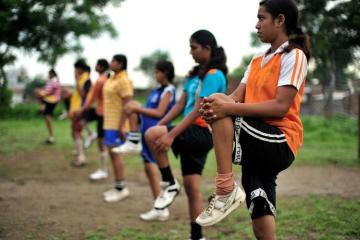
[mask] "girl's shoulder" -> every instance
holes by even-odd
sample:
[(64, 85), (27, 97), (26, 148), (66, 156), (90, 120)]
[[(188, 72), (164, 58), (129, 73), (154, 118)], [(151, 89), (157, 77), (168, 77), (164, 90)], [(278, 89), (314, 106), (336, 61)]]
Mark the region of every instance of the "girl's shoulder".
[(225, 78), (225, 75), (220, 69), (212, 68), (213, 69), (209, 69), (205, 76), (205, 78), (210, 78), (208, 77), (212, 78), (214, 77), (217, 78)]

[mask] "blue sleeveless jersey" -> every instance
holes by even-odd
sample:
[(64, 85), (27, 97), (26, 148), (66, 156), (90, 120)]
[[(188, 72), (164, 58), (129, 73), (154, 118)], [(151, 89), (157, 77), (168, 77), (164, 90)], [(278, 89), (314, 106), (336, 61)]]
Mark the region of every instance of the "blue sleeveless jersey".
[(151, 127), (156, 125), (171, 109), (176, 103), (176, 90), (174, 86), (172, 85), (165, 85), (167, 86), (162, 86), (151, 91), (148, 96), (145, 107), (150, 109), (154, 109), (158, 108), (160, 102), (163, 96), (169, 91), (172, 95), (172, 99), (171, 97), (170, 103), (167, 109), (162, 117), (158, 118), (151, 117), (140, 114), (141, 120), (141, 125), (140, 130), (142, 134), (142, 143), (143, 149), (141, 153), (145, 161), (148, 161), (156, 163), (156, 161), (152, 156), (146, 144), (144, 137), (144, 135), (147, 129)]

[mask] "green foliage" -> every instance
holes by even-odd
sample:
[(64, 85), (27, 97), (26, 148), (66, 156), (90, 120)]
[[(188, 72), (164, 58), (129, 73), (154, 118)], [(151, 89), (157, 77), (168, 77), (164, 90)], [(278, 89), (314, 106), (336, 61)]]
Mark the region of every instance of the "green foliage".
[(360, 21), (360, 16), (358, 10), (360, 6), (359, 0), (343, 1), (322, 0), (316, 1), (299, 0), (299, 4), (301, 19), (301, 23), (305, 28), (306, 31), (310, 36), (312, 55), (315, 60), (316, 64), (314, 75), (321, 80), (322, 84), (326, 86), (330, 85), (330, 73), (334, 70), (336, 77), (335, 85), (339, 86), (345, 83), (348, 76), (346, 70), (349, 64), (351, 64), (356, 60), (354, 52), (359, 51), (360, 45), (360, 31), (359, 27)]
[(45, 86), (45, 82), (46, 80), (41, 76), (36, 76), (32, 81), (28, 82), (25, 86), (24, 92), (24, 96), (25, 98), (29, 98), (34, 99), (34, 92), (35, 88), (41, 88)]
[(87, 36), (94, 38), (99, 36), (103, 33), (108, 33), (114, 38), (117, 34), (116, 30), (108, 18), (102, 11), (109, 3), (117, 5), (124, 0), (93, 0), (75, 1), (67, 0), (59, 1), (7, 0), (2, 0), (0, 4), (0, 87), (5, 86), (7, 81), (4, 69), (5, 65), (13, 63), (16, 59), (15, 50), (22, 50), (26, 52), (37, 52), (39, 55), (39, 60), (47, 63), (51, 66), (54, 66), (58, 58), (69, 52), (81, 52), (82, 48), (79, 38)]
[(253, 54), (249, 54), (251, 55), (247, 55), (243, 56), (243, 57), (239, 66), (232, 71), (230, 75), (232, 79), (233, 79), (238, 82), (239, 81), (243, 78), (244, 75), (248, 65), (249, 65), (253, 57)]
[[(42, 116), (44, 116), (39, 113), (39, 108), (40, 106), (36, 104), (32, 104), (20, 103), (13, 106), (12, 106), (1, 112), (0, 119), (9, 119), (26, 120), (36, 118), (42, 118)], [(54, 111), (54, 117), (60, 115), (63, 110), (63, 106), (60, 101), (60, 103), (58, 103)]]
[(155, 66), (158, 61), (163, 60), (169, 60), (171, 59), (169, 54), (167, 51), (163, 51), (158, 49), (149, 55), (143, 56), (140, 61), (138, 68), (140, 70), (146, 75), (150, 77), (152, 77), (154, 69)]
[[(0, 37), (0, 45), (4, 45), (13, 48), (19, 48), (28, 51), (34, 51), (38, 52), (41, 60), (50, 63), (50, 65), (54, 65), (59, 57), (70, 51), (77, 51), (81, 50), (81, 46), (78, 39), (83, 36), (97, 37), (104, 32), (108, 32), (112, 36), (116, 36), (116, 31), (106, 15), (101, 12), (109, 3), (118, 4), (122, 0), (97, 0), (75, 1), (66, 0), (62, 1), (41, 1), (21, 0), (19, 1), (5, 0), (0, 2), (0, 30), (2, 33)], [(8, 52), (6, 56), (14, 56), (12, 53)]]
[(0, 112), (3, 114), (9, 110), (11, 104), (12, 96), (12, 91), (5, 86), (1, 87), (0, 88)]

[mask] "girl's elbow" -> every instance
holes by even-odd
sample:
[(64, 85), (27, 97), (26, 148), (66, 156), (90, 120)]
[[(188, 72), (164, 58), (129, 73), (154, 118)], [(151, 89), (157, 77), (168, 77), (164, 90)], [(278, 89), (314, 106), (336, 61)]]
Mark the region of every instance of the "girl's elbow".
[(281, 108), (280, 106), (278, 113), (278, 117), (281, 118), (285, 117), (288, 113), (289, 111), (289, 107), (287, 106), (282, 106)]

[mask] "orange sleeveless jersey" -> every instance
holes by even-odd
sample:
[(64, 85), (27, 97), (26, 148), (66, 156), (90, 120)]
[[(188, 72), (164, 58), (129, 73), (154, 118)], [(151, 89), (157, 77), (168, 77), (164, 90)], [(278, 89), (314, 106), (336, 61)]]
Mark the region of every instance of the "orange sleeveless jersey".
[[(300, 114), (300, 106), (304, 89), (305, 81), (302, 81), (300, 86), (299, 86), (302, 69), (305, 68), (303, 58), (305, 57), (302, 51), (298, 49), (294, 49), (296, 55), (295, 60), (294, 68), (292, 69), (291, 78), (287, 79), (288, 83), (283, 85), (291, 85), (298, 89), (298, 91), (290, 108), (285, 117), (281, 118), (264, 118), (263, 120), (270, 125), (278, 127), (286, 136), (287, 142), (294, 155), (296, 155), (303, 142), (303, 129), (299, 114)], [(282, 55), (287, 53), (277, 53), (263, 66), (261, 66), (264, 55), (253, 59), (251, 65), (246, 84), (245, 103), (255, 103), (273, 99), (276, 97), (280, 76), (282, 59)]]

